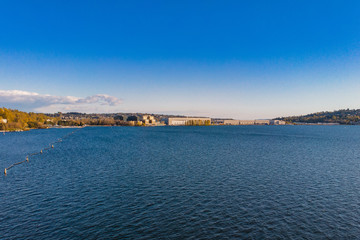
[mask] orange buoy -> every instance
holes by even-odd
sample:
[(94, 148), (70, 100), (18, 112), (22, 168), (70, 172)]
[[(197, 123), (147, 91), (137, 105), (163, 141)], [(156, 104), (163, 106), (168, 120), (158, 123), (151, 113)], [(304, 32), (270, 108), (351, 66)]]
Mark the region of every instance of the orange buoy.
[(7, 173), (7, 169), (5, 167), (4, 172), (5, 176)]

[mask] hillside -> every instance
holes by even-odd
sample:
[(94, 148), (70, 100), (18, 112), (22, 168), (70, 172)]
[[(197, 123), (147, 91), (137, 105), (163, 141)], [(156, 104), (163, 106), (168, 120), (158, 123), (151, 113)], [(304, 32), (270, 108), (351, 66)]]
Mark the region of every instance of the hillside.
[(286, 117), (277, 118), (275, 119), (282, 120), (283, 120), (289, 123), (334, 123), (348, 125), (359, 125), (360, 123), (360, 109), (341, 109), (343, 110), (338, 110), (330, 112), (330, 111), (314, 113), (300, 116), (296, 116)]
[(16, 110), (4, 108), (0, 108), (0, 130), (12, 131), (17, 130), (24, 130), (40, 128), (45, 128), (50, 125), (55, 125), (58, 119), (46, 116), (45, 114), (33, 113), (28, 113)]

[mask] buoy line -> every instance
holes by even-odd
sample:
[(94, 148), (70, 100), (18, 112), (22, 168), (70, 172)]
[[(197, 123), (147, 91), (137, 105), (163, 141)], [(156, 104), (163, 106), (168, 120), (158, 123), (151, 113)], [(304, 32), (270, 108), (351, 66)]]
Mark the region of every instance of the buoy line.
[(14, 167), (14, 166), (19, 165), (25, 162), (29, 162), (29, 158), (30, 156), (34, 156), (39, 154), (43, 154), (45, 152), (43, 151), (49, 150), (53, 148), (54, 148), (54, 144), (59, 143), (63, 141), (63, 139), (67, 138), (76, 132), (83, 128), (84, 127), (81, 127), (65, 135), (61, 138), (57, 139), (57, 141), (50, 143), (48, 148), (47, 146), (46, 148), (40, 150), (40, 152), (33, 153), (26, 156), (26, 159), (20, 162), (14, 163), (8, 167), (4, 169), (4, 174), (7, 175), (7, 171)]

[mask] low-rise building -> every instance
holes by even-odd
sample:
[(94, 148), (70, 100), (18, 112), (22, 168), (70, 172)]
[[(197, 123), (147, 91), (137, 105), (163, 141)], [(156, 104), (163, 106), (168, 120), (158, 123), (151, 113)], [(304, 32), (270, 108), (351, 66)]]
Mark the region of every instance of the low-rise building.
[(269, 120), (265, 119), (261, 120), (243, 120), (225, 119), (212, 119), (212, 123), (216, 125), (285, 125), (286, 123), (285, 121), (279, 120)]
[(142, 119), (140, 122), (143, 124), (141, 125), (150, 126), (163, 126), (164, 124), (160, 122), (157, 121), (154, 116), (150, 115), (144, 115), (143, 114)]
[(200, 118), (202, 117), (196, 118), (184, 117), (180, 117), (178, 118), (169, 118), (165, 119), (165, 123), (168, 125), (176, 126), (183, 125), (210, 125), (211, 123), (211, 119), (209, 118)]
[(127, 116), (123, 115), (117, 115), (113, 117), (115, 121), (116, 120), (125, 121), (127, 120)]
[(223, 123), (225, 125), (240, 125), (240, 120), (224, 120)]
[(255, 120), (254, 123), (256, 125), (270, 125), (270, 120)]
[(270, 120), (270, 124), (273, 125), (284, 125), (287, 123), (285, 121), (279, 120)]
[(239, 120), (239, 125), (254, 125), (255, 124), (255, 120)]
[(127, 117), (127, 121), (130, 122), (136, 121), (135, 122), (139, 120), (139, 117), (135, 115), (131, 115)]

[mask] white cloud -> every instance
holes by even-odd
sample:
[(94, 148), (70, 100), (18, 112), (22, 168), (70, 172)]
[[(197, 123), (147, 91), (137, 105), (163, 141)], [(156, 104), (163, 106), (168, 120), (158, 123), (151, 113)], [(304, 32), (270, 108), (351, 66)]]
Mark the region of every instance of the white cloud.
[(29, 111), (37, 110), (44, 111), (54, 112), (63, 110), (74, 111), (78, 111), (78, 109), (86, 109), (87, 112), (96, 111), (100, 110), (99, 105), (105, 109), (114, 109), (114, 106), (120, 105), (121, 100), (116, 97), (103, 94), (98, 94), (90, 96), (83, 98), (71, 96), (55, 96), (47, 94), (41, 94), (33, 92), (24, 91), (18, 90), (0, 90), (0, 105), (5, 107), (23, 109)]

